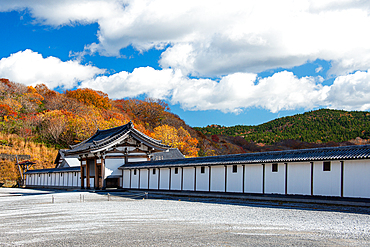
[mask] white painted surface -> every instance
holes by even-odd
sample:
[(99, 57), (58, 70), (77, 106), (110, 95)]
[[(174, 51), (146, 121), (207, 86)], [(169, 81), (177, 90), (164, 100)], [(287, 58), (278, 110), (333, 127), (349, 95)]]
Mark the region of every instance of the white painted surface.
[(123, 188), (130, 188), (130, 170), (123, 170)]
[(300, 163), (288, 163), (288, 167), (287, 176), (288, 177), (287, 184), (287, 194), (290, 194), (295, 195), (293, 194), (302, 195), (311, 195), (311, 164), (308, 162), (304, 162)]
[(225, 190), (225, 167), (223, 166), (212, 166), (211, 171), (211, 191), (215, 191), (224, 192)]
[(48, 179), (47, 177), (47, 184), (48, 186), (52, 186), (52, 176), (51, 175), (53, 174), (49, 173), (47, 175)]
[(341, 196), (341, 165), (339, 161), (331, 161), (331, 171), (323, 171), (323, 161), (320, 162), (314, 162), (313, 169), (313, 195), (332, 196)]
[(369, 161), (361, 160), (356, 161), (345, 161), (344, 164), (344, 171), (343, 169), (344, 174), (343, 185), (344, 185), (343, 192), (343, 197), (355, 197), (370, 198), (370, 166)]
[(67, 187), (72, 185), (69, 185), (69, 180), (70, 182), (69, 176), (70, 178), (70, 172), (67, 172), (63, 174), (63, 178), (64, 182), (63, 180), (63, 186)]
[(79, 167), (81, 162), (77, 159), (79, 158), (65, 158), (64, 160), (68, 163), (69, 167)]
[(183, 190), (186, 191), (194, 191), (194, 180), (195, 168), (193, 167), (184, 167), (183, 170)]
[(148, 169), (140, 169), (140, 189), (148, 189)]
[(164, 168), (160, 169), (160, 188), (158, 189), (163, 190), (169, 190), (169, 169), (167, 168)]
[(247, 193), (263, 193), (263, 166), (259, 164), (257, 165), (245, 165), (245, 173), (244, 192)]
[(90, 178), (90, 188), (94, 188), (94, 178)]
[(227, 165), (227, 174), (226, 191), (229, 192), (233, 192), (242, 193), (243, 191), (243, 169), (242, 165), (237, 165), (237, 172), (235, 173), (233, 173), (233, 165), (229, 165), (228, 167)]
[(196, 167), (196, 191), (209, 191), (209, 167), (204, 167), (204, 173), (201, 173), (201, 167)]
[[(150, 189), (158, 189), (158, 169), (154, 168), (150, 169), (150, 177), (149, 179)], [(155, 174), (153, 174), (153, 170), (155, 170)]]
[(77, 186), (80, 187), (81, 187), (81, 172), (77, 172), (77, 179), (76, 177), (77, 181)]
[[(139, 169), (134, 169), (132, 169), (131, 172), (131, 188), (135, 188), (135, 189), (139, 188)], [(136, 170), (136, 176), (135, 174), (135, 170)]]
[(265, 164), (265, 193), (270, 194), (285, 194), (285, 164), (279, 162), (278, 167), (278, 172), (272, 172), (272, 164)]
[(118, 168), (124, 164), (124, 159), (107, 159), (109, 158), (105, 159), (105, 178), (111, 175), (122, 175), (121, 170), (118, 170)]
[(179, 173), (175, 174), (175, 168), (171, 168), (171, 184), (170, 189), (173, 190), (181, 190), (181, 181), (182, 183), (181, 179), (182, 175), (181, 177), (182, 172), (180, 167), (178, 167), (178, 172)]
[(147, 161), (147, 158), (139, 158), (135, 157), (137, 158), (131, 156), (131, 157), (128, 158), (128, 162), (134, 162), (132, 163), (137, 162), (142, 162)]

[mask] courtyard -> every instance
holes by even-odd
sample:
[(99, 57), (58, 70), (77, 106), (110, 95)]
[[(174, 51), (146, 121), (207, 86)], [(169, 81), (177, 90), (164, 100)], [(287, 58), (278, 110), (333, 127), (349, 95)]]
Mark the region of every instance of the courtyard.
[(100, 193), (81, 191), (59, 191), (5, 188), (0, 188), (0, 246), (259, 246), (263, 245), (274, 246), (303, 246), (370, 246), (370, 208), (362, 207), (351, 207), (282, 202), (229, 200), (225, 199), (175, 197), (167, 198), (153, 198), (149, 195), (118, 192)]

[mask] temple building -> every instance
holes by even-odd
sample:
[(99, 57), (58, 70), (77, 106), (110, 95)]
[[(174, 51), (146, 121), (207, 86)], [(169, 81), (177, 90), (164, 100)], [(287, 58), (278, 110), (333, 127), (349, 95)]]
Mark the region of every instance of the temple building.
[(119, 188), (130, 190), (149, 190), (213, 193), (273, 194), (342, 197), (370, 198), (370, 145), (335, 147), (239, 154), (192, 158), (186, 158), (176, 149), (172, 149), (159, 141), (149, 137), (135, 129), (131, 122), (122, 126), (106, 130), (98, 131), (90, 138), (76, 145), (72, 146), (70, 150), (60, 150), (56, 160), (56, 169), (29, 170), (26, 174), (26, 187), (35, 188), (68, 188), (91, 189)]

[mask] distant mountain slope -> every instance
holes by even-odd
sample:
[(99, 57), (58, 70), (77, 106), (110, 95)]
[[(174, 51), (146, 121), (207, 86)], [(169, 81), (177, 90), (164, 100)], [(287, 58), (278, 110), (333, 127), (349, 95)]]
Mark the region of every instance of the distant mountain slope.
[(343, 142), (353, 140), (357, 138), (370, 139), (370, 112), (356, 111), (345, 111), (339, 110), (319, 109), (321, 110), (312, 111), (288, 117), (281, 118), (256, 126), (245, 126), (239, 125), (231, 127), (224, 127), (217, 125), (213, 125), (202, 128), (196, 127), (195, 129), (206, 135), (242, 136), (247, 142), (261, 143), (269, 145), (283, 141), (288, 139), (311, 143)]

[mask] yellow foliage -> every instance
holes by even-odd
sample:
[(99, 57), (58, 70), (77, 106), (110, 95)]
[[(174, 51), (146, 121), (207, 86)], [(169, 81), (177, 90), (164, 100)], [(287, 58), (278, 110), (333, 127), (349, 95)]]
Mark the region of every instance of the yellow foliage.
[[(23, 155), (31, 155), (31, 161), (36, 162), (32, 169), (37, 169), (50, 168), (55, 167), (53, 163), (58, 152), (55, 148), (49, 148), (43, 145), (32, 142), (24, 142), (24, 139), (14, 134), (5, 134), (0, 131), (0, 139), (3, 145), (0, 145), (0, 153), (4, 154)], [(0, 160), (0, 181), (4, 182), (6, 180), (14, 180), (19, 177), (19, 172), (15, 165), (15, 161)]]
[(197, 138), (192, 138), (188, 131), (181, 127), (178, 130), (174, 127), (167, 125), (162, 125), (155, 128), (152, 137), (155, 139), (161, 140), (163, 144), (168, 145), (174, 148), (178, 148), (184, 155), (191, 157), (197, 157), (198, 155), (199, 148), (197, 148), (198, 142)]

